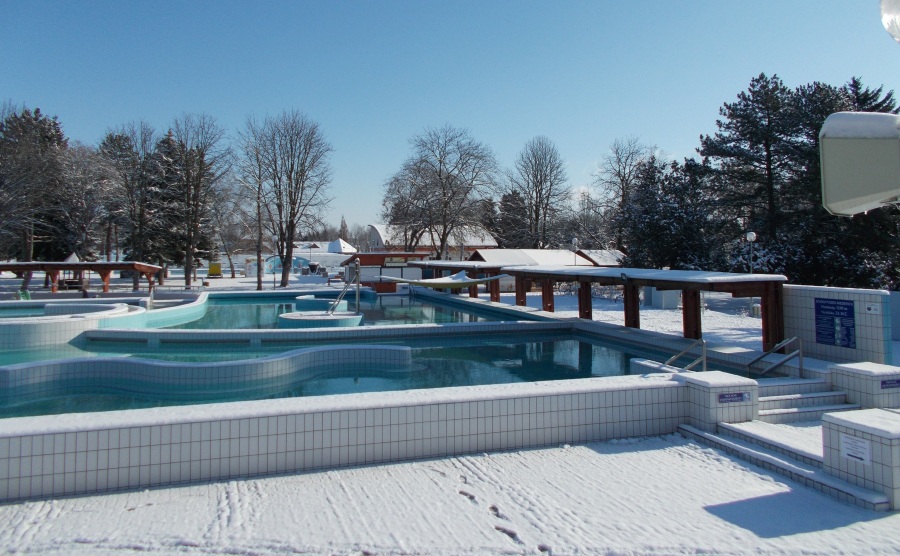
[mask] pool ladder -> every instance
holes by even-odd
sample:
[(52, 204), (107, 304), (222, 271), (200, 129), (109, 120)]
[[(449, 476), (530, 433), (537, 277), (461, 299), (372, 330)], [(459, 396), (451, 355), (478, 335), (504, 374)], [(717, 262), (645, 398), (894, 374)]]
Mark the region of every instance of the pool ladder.
[(701, 356), (682, 368), (682, 370), (690, 371), (697, 365), (702, 363), (702, 371), (707, 371), (707, 353), (706, 344), (703, 339), (697, 339), (683, 350), (670, 358), (665, 363), (666, 365), (670, 365), (678, 359), (692, 350), (699, 344), (701, 347)]
[[(327, 314), (333, 314), (337, 307), (345, 296), (350, 287), (354, 285), (354, 281), (346, 283), (343, 289), (332, 304), (331, 303), (326, 311)], [(358, 258), (355, 261), (355, 275), (356, 297), (356, 310), (359, 314), (360, 292), (360, 262)]]

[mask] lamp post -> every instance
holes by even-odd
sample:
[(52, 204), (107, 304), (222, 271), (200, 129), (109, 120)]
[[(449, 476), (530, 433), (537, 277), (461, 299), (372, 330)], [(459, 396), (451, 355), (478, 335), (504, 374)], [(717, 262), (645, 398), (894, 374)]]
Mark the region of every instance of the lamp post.
[(757, 238), (757, 235), (751, 231), (746, 233), (745, 238), (749, 245), (749, 254), (748, 263), (749, 273), (752, 274), (753, 272), (753, 245)]
[[(279, 257), (277, 244), (278, 238), (277, 236), (273, 236), (273, 252), (275, 253), (274, 257)], [(276, 282), (276, 269), (275, 258), (273, 258), (273, 289), (277, 289)]]
[[(753, 245), (757, 238), (757, 236), (754, 232), (750, 231), (745, 234), (745, 239), (749, 245), (749, 253), (748, 262), (749, 274), (753, 274)], [(752, 316), (753, 314), (753, 303), (754, 299), (751, 295), (750, 300), (750, 306), (749, 311)]]
[(578, 243), (578, 239), (577, 237), (573, 237), (571, 241), (574, 258), (573, 259), (575, 264), (577, 265), (577, 259)]

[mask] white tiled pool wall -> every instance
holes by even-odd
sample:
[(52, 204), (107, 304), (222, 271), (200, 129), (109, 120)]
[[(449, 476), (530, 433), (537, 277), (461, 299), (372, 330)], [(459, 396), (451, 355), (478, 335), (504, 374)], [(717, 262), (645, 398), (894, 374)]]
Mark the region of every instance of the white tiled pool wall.
[(375, 368), (386, 372), (407, 370), (412, 362), (411, 349), (403, 346), (343, 345), (313, 347), (290, 351), (264, 358), (241, 361), (186, 364), (175, 362), (153, 361), (136, 358), (117, 358), (98, 360), (87, 358), (51, 361), (45, 363), (10, 365), (0, 375), (0, 403), (5, 405), (20, 397), (59, 396), (79, 381), (103, 381), (118, 388), (134, 388), (145, 393), (163, 393), (175, 397), (192, 397), (216, 387), (210, 394), (221, 399), (228, 391), (235, 395), (248, 388), (258, 389), (263, 385), (274, 392), (283, 391), (285, 383), (294, 383), (315, 377), (337, 366), (358, 366), (362, 368)]
[(828, 473), (852, 484), (887, 495), (892, 510), (900, 509), (900, 441), (895, 430), (880, 430), (877, 426), (871, 429), (864, 422), (868, 417), (884, 411), (879, 408), (855, 412), (859, 416), (856, 423), (848, 423), (830, 419), (840, 414), (825, 414), (822, 424), (824, 457), (823, 469)]
[(900, 408), (900, 367), (867, 362), (857, 363), (832, 365), (830, 369), (831, 384), (834, 389), (846, 392), (848, 402), (856, 404), (863, 408)]
[[(827, 360), (845, 362), (864, 361), (891, 364), (893, 360), (891, 330), (891, 307), (889, 291), (809, 286), (785, 285), (783, 290), (785, 337), (798, 337), (803, 341), (803, 355)], [(816, 343), (815, 298), (834, 300), (853, 301), (854, 307), (856, 349)]]
[[(423, 458), (672, 433), (688, 418), (687, 389), (683, 384), (664, 378), (629, 377), (546, 383), (523, 389), (484, 387), (455, 389), (411, 397), (407, 391), (378, 396), (354, 395), (340, 396), (348, 408), (309, 409), (310, 403), (299, 400), (213, 404), (206, 417), (178, 423), (178, 407), (164, 413), (152, 410), (120, 411), (133, 421), (148, 414), (146, 423), (117, 423), (116, 412), (99, 416), (119, 426), (96, 426), (72, 431), (70, 422), (60, 425), (61, 431), (40, 423), (61, 423), (51, 417), (15, 419), (12, 426), (0, 432), (0, 501), (139, 488)], [(34, 429), (28, 434), (11, 433), (16, 421)], [(246, 409), (266, 407), (267, 415), (257, 416)]]

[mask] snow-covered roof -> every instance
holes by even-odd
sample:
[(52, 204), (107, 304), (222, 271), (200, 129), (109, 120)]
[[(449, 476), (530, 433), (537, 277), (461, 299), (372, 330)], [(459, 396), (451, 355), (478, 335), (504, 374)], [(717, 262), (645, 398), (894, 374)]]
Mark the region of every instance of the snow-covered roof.
[(621, 262), (625, 255), (619, 250), (609, 249), (611, 250), (579, 250), (579, 254), (591, 261), (597, 266), (606, 267), (615, 267), (620, 266)]
[(536, 267), (523, 265), (521, 266), (503, 266), (501, 271), (513, 273), (520, 271), (535, 274), (566, 276), (604, 277), (665, 282), (676, 282), (697, 284), (767, 282), (787, 282), (787, 277), (782, 275), (695, 271), (628, 268), (607, 268), (603, 267), (575, 268), (571, 266), (546, 266)]
[(537, 265), (591, 266), (593, 266), (592, 262), (581, 255), (565, 249), (479, 249), (469, 257), (469, 261), (482, 261), (496, 266), (511, 265), (524, 265), (528, 266)]
[[(449, 243), (453, 248), (460, 245), (467, 247), (497, 247), (497, 242), (488, 231), (481, 227), (475, 227), (456, 231), (451, 236)], [(402, 235), (399, 228), (393, 225), (377, 224), (369, 224), (370, 230), (375, 232), (381, 245), (388, 246), (397, 244), (394, 237)], [(426, 233), (419, 244), (429, 244), (431, 240), (430, 236)]]
[(357, 249), (342, 239), (338, 238), (328, 243), (327, 250), (330, 253), (339, 253), (348, 254), (357, 252)]

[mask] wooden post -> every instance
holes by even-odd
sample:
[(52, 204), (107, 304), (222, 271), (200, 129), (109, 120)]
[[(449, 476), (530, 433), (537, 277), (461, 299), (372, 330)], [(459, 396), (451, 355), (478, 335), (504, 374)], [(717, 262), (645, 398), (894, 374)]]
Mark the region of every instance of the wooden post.
[[(499, 280), (494, 280), (488, 283), (488, 289), (490, 297), (490, 301), (495, 302), (500, 302), (500, 287)], [(496, 274), (491, 274), (488, 276), (496, 276)]]
[(545, 311), (554, 312), (554, 281), (550, 279), (544, 279), (542, 282), (542, 309)]
[(639, 286), (631, 284), (626, 282), (624, 286), (624, 299), (625, 321), (625, 327), (640, 328), (640, 309)]
[(578, 296), (579, 318), (591, 320), (592, 314), (591, 282), (578, 282), (578, 290), (577, 292)]
[(527, 282), (525, 278), (521, 276), (515, 276), (515, 304), (518, 306), (526, 306), (527, 302), (527, 288), (526, 286)]
[(684, 337), (690, 339), (698, 339), (702, 338), (701, 308), (701, 298), (699, 290), (693, 289), (688, 290), (682, 290), (683, 332)]
[(765, 282), (763, 288), (763, 292), (761, 296), (762, 335), (763, 351), (768, 351), (785, 339), (784, 322), (783, 295), (783, 284), (780, 282)]
[(110, 277), (113, 270), (105, 269), (96, 270), (103, 283), (103, 287), (102, 290), (105, 294), (109, 292), (110, 282)]
[(477, 283), (469, 286), (469, 297), (472, 298), (478, 298), (478, 287)]
[(148, 292), (152, 292), (154, 285), (154, 273), (150, 272), (151, 273), (144, 273), (144, 275), (147, 279), (148, 283)]
[(45, 272), (50, 281), (50, 287), (51, 293), (56, 293), (58, 290), (58, 282), (60, 270), (56, 269), (47, 269)]

